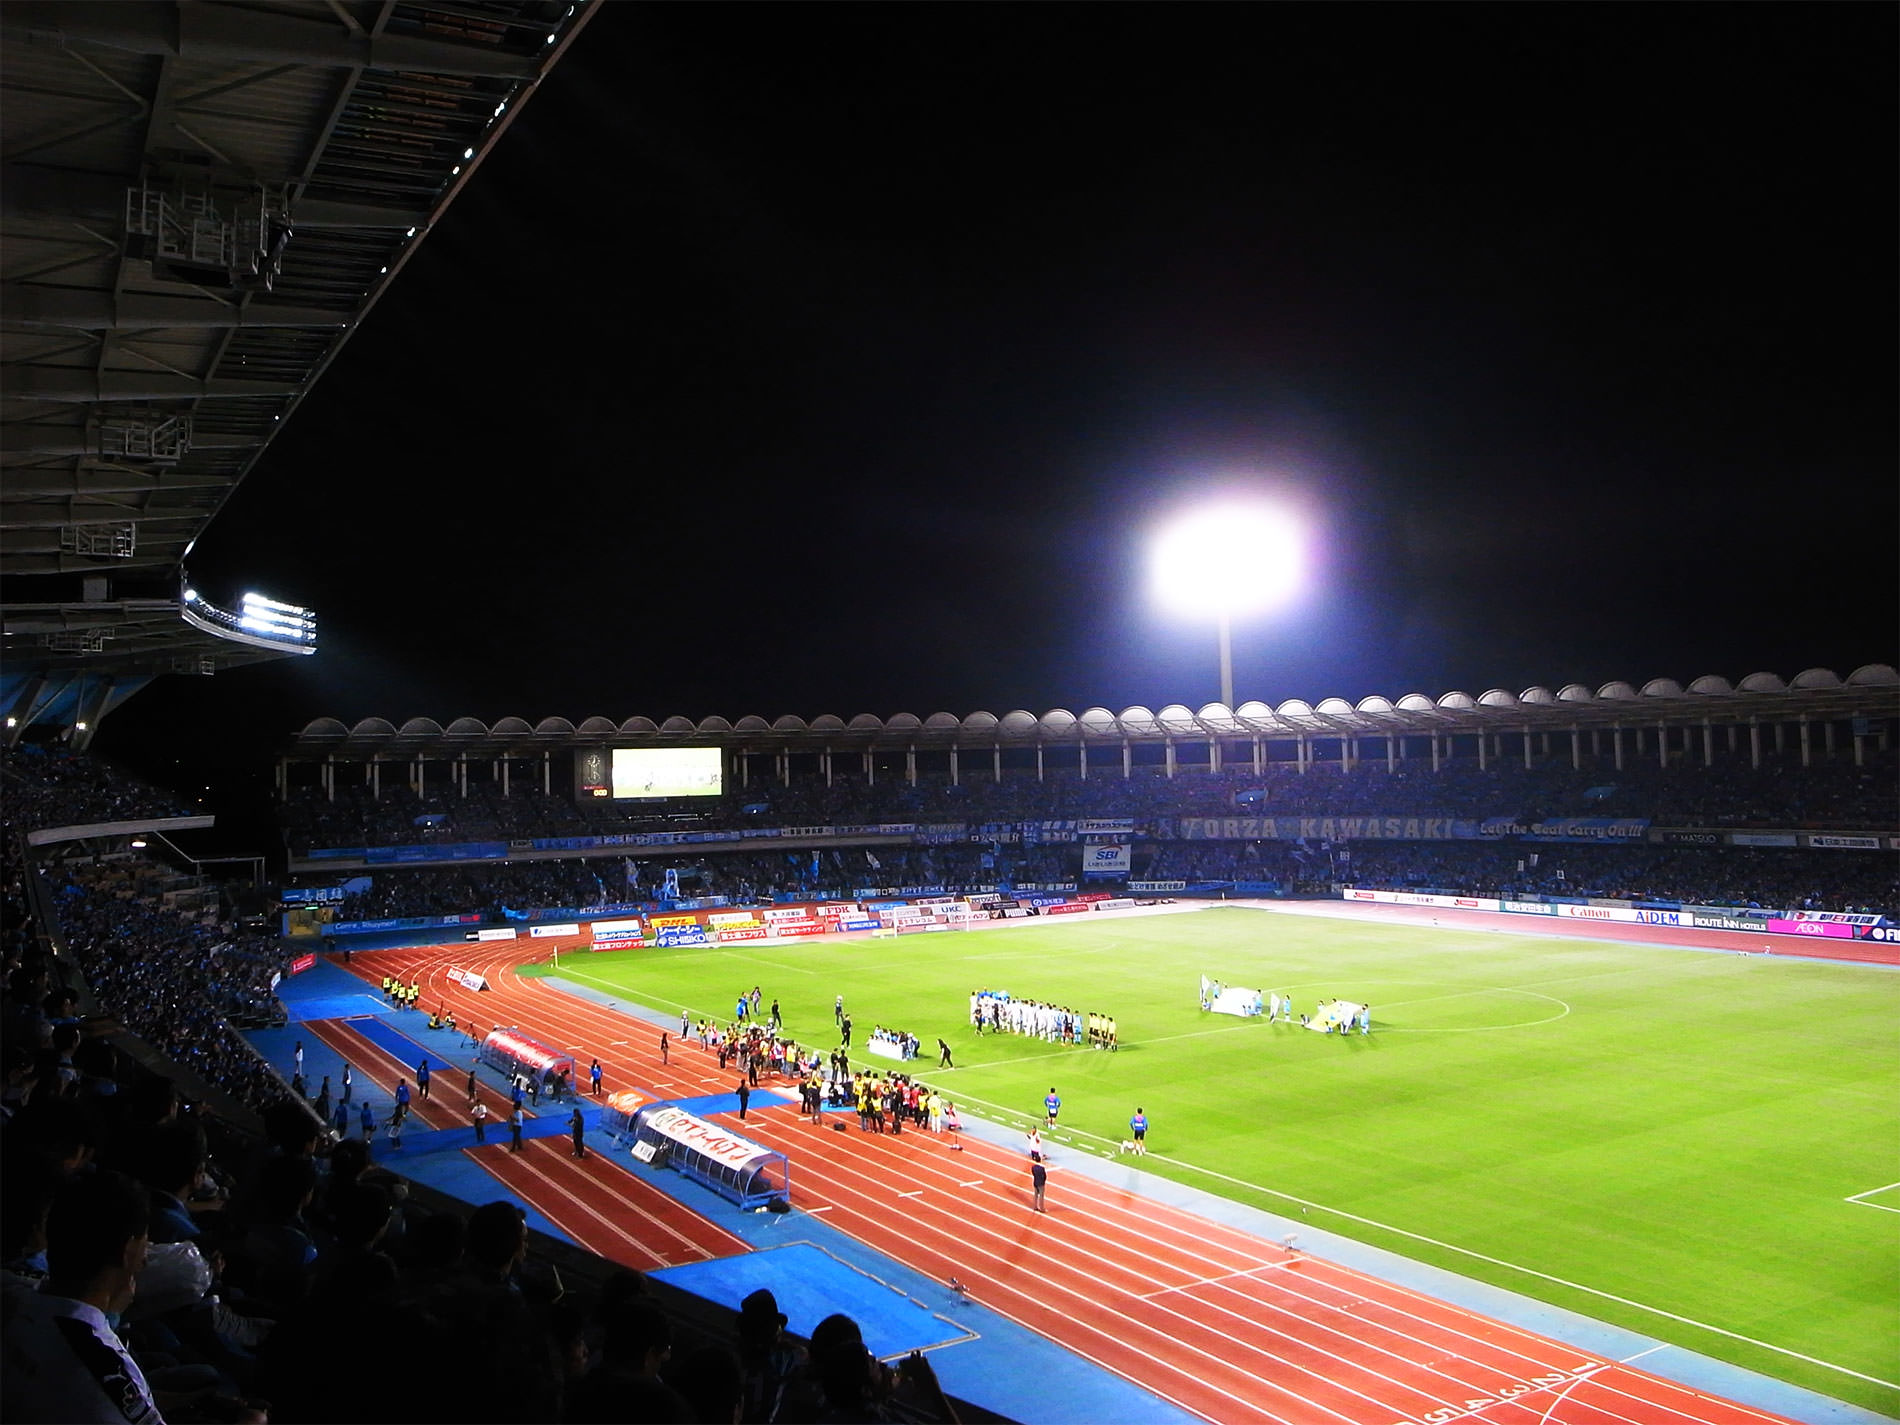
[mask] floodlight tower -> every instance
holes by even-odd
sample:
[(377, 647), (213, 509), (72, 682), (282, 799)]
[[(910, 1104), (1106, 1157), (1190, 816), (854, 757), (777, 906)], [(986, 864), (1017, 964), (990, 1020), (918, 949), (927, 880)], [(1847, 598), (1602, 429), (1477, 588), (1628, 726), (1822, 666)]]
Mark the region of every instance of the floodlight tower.
[(1153, 573), (1156, 592), (1162, 603), (1186, 614), (1217, 617), (1222, 706), (1234, 708), (1231, 625), (1234, 616), (1266, 610), (1284, 601), (1298, 585), (1301, 569), (1301, 527), (1285, 510), (1265, 505), (1223, 505), (1193, 511), (1164, 528), (1154, 546)]

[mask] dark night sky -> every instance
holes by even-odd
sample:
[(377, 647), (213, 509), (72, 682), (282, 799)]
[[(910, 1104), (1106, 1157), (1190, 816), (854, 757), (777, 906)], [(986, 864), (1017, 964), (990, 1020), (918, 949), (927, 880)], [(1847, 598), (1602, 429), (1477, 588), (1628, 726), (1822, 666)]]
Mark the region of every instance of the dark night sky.
[(1141, 572), (1142, 537), (1160, 512), (1206, 488), (1279, 490), (1312, 513), (1322, 556), (1297, 604), (1235, 630), (1238, 698), (1342, 697), (1854, 666), (1896, 658), (1895, 9), (1890, 6), (756, 7), (607, 5), (581, 36), (202, 540), (191, 573), (215, 597), (253, 586), (317, 609), (323, 650), (314, 659), (153, 687), (106, 723), (99, 746), (143, 762), (184, 723), (241, 721), (262, 755), (315, 716), (773, 715), (1206, 703), (1217, 695), (1213, 629), (1153, 612)]

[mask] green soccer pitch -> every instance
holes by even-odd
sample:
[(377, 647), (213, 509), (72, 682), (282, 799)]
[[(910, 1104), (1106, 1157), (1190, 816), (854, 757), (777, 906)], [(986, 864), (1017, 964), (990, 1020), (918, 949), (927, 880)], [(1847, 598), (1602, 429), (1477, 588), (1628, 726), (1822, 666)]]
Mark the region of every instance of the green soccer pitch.
[[(729, 1017), (735, 996), (757, 984), (782, 1003), (787, 1033), (806, 1044), (834, 1048), (833, 997), (841, 992), (854, 1021), (854, 1065), (890, 1066), (861, 1052), (874, 1024), (909, 1030), (925, 1043), (916, 1072), (970, 1114), (1026, 1126), (1052, 1084), (1064, 1100), (1058, 1140), (1112, 1152), (1137, 1104), (1152, 1120), (1144, 1169), (1324, 1228), (1894, 1416), (1900, 1409), (1900, 972), (1881, 967), (1325, 918), (1221, 906), (1186, 914), (1072, 921), (870, 941), (644, 950), (565, 957), (560, 975), (665, 1012)], [(1113, 1054), (970, 1030), (967, 995), (979, 986), (1115, 1015), (1123, 1047)], [(1371, 1003), (1374, 1033), (1341, 1037), (1199, 1011), (1200, 974), (1290, 995), (1301, 1012), (1332, 996)], [(956, 1069), (935, 1071), (937, 1037), (954, 1046)]]

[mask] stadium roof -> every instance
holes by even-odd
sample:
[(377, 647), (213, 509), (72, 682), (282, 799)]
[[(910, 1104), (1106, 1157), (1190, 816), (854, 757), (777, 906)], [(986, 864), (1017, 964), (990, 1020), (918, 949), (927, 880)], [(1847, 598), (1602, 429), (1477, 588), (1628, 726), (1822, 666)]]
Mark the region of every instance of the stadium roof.
[(186, 555), (600, 3), (386, 3), (382, 0), (276, 0), (242, 4), (11, 0), (0, 8), (0, 93), (7, 114), (0, 189), (0, 611), (6, 666), (0, 697), (18, 732), (34, 719), (93, 719), (161, 672), (205, 673), (307, 650), (232, 639), (216, 618), (188, 622), (181, 599)]
[(1811, 668), (1786, 681), (1771, 673), (1755, 673), (1737, 683), (1709, 674), (1685, 686), (1664, 677), (1637, 684), (1615, 680), (1594, 691), (1577, 683), (1554, 691), (1537, 686), (1516, 694), (1497, 688), (1476, 696), (1454, 690), (1434, 699), (1415, 693), (1394, 700), (1374, 695), (1352, 703), (1334, 696), (1312, 704), (1294, 698), (1274, 707), (1252, 701), (1230, 711), (1221, 704), (1107, 710), (989, 713), (839, 717), (777, 717), (629, 719), (502, 718), (491, 726), (469, 716), (444, 725), (428, 718), (366, 718), (351, 726), (332, 718), (316, 718), (302, 729), (285, 755), (294, 760), (523, 755), (580, 746), (717, 745), (752, 751), (864, 747), (960, 747), (1259, 736), (1269, 738), (1452, 734), (1492, 730), (1678, 726), (1866, 717), (1886, 720), (1900, 714), (1900, 672), (1875, 663), (1842, 678), (1828, 669)]

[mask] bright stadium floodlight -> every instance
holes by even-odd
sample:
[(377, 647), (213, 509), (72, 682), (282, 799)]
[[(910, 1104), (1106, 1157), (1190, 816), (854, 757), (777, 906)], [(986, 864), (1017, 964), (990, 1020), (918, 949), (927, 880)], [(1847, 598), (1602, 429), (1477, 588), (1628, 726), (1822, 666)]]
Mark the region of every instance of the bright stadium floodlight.
[(1286, 511), (1264, 505), (1223, 505), (1195, 511), (1165, 528), (1155, 544), (1152, 569), (1156, 594), (1163, 604), (1178, 611), (1218, 619), (1222, 706), (1234, 708), (1230, 625), (1234, 616), (1261, 611), (1283, 602), (1299, 584), (1302, 566), (1302, 529)]

